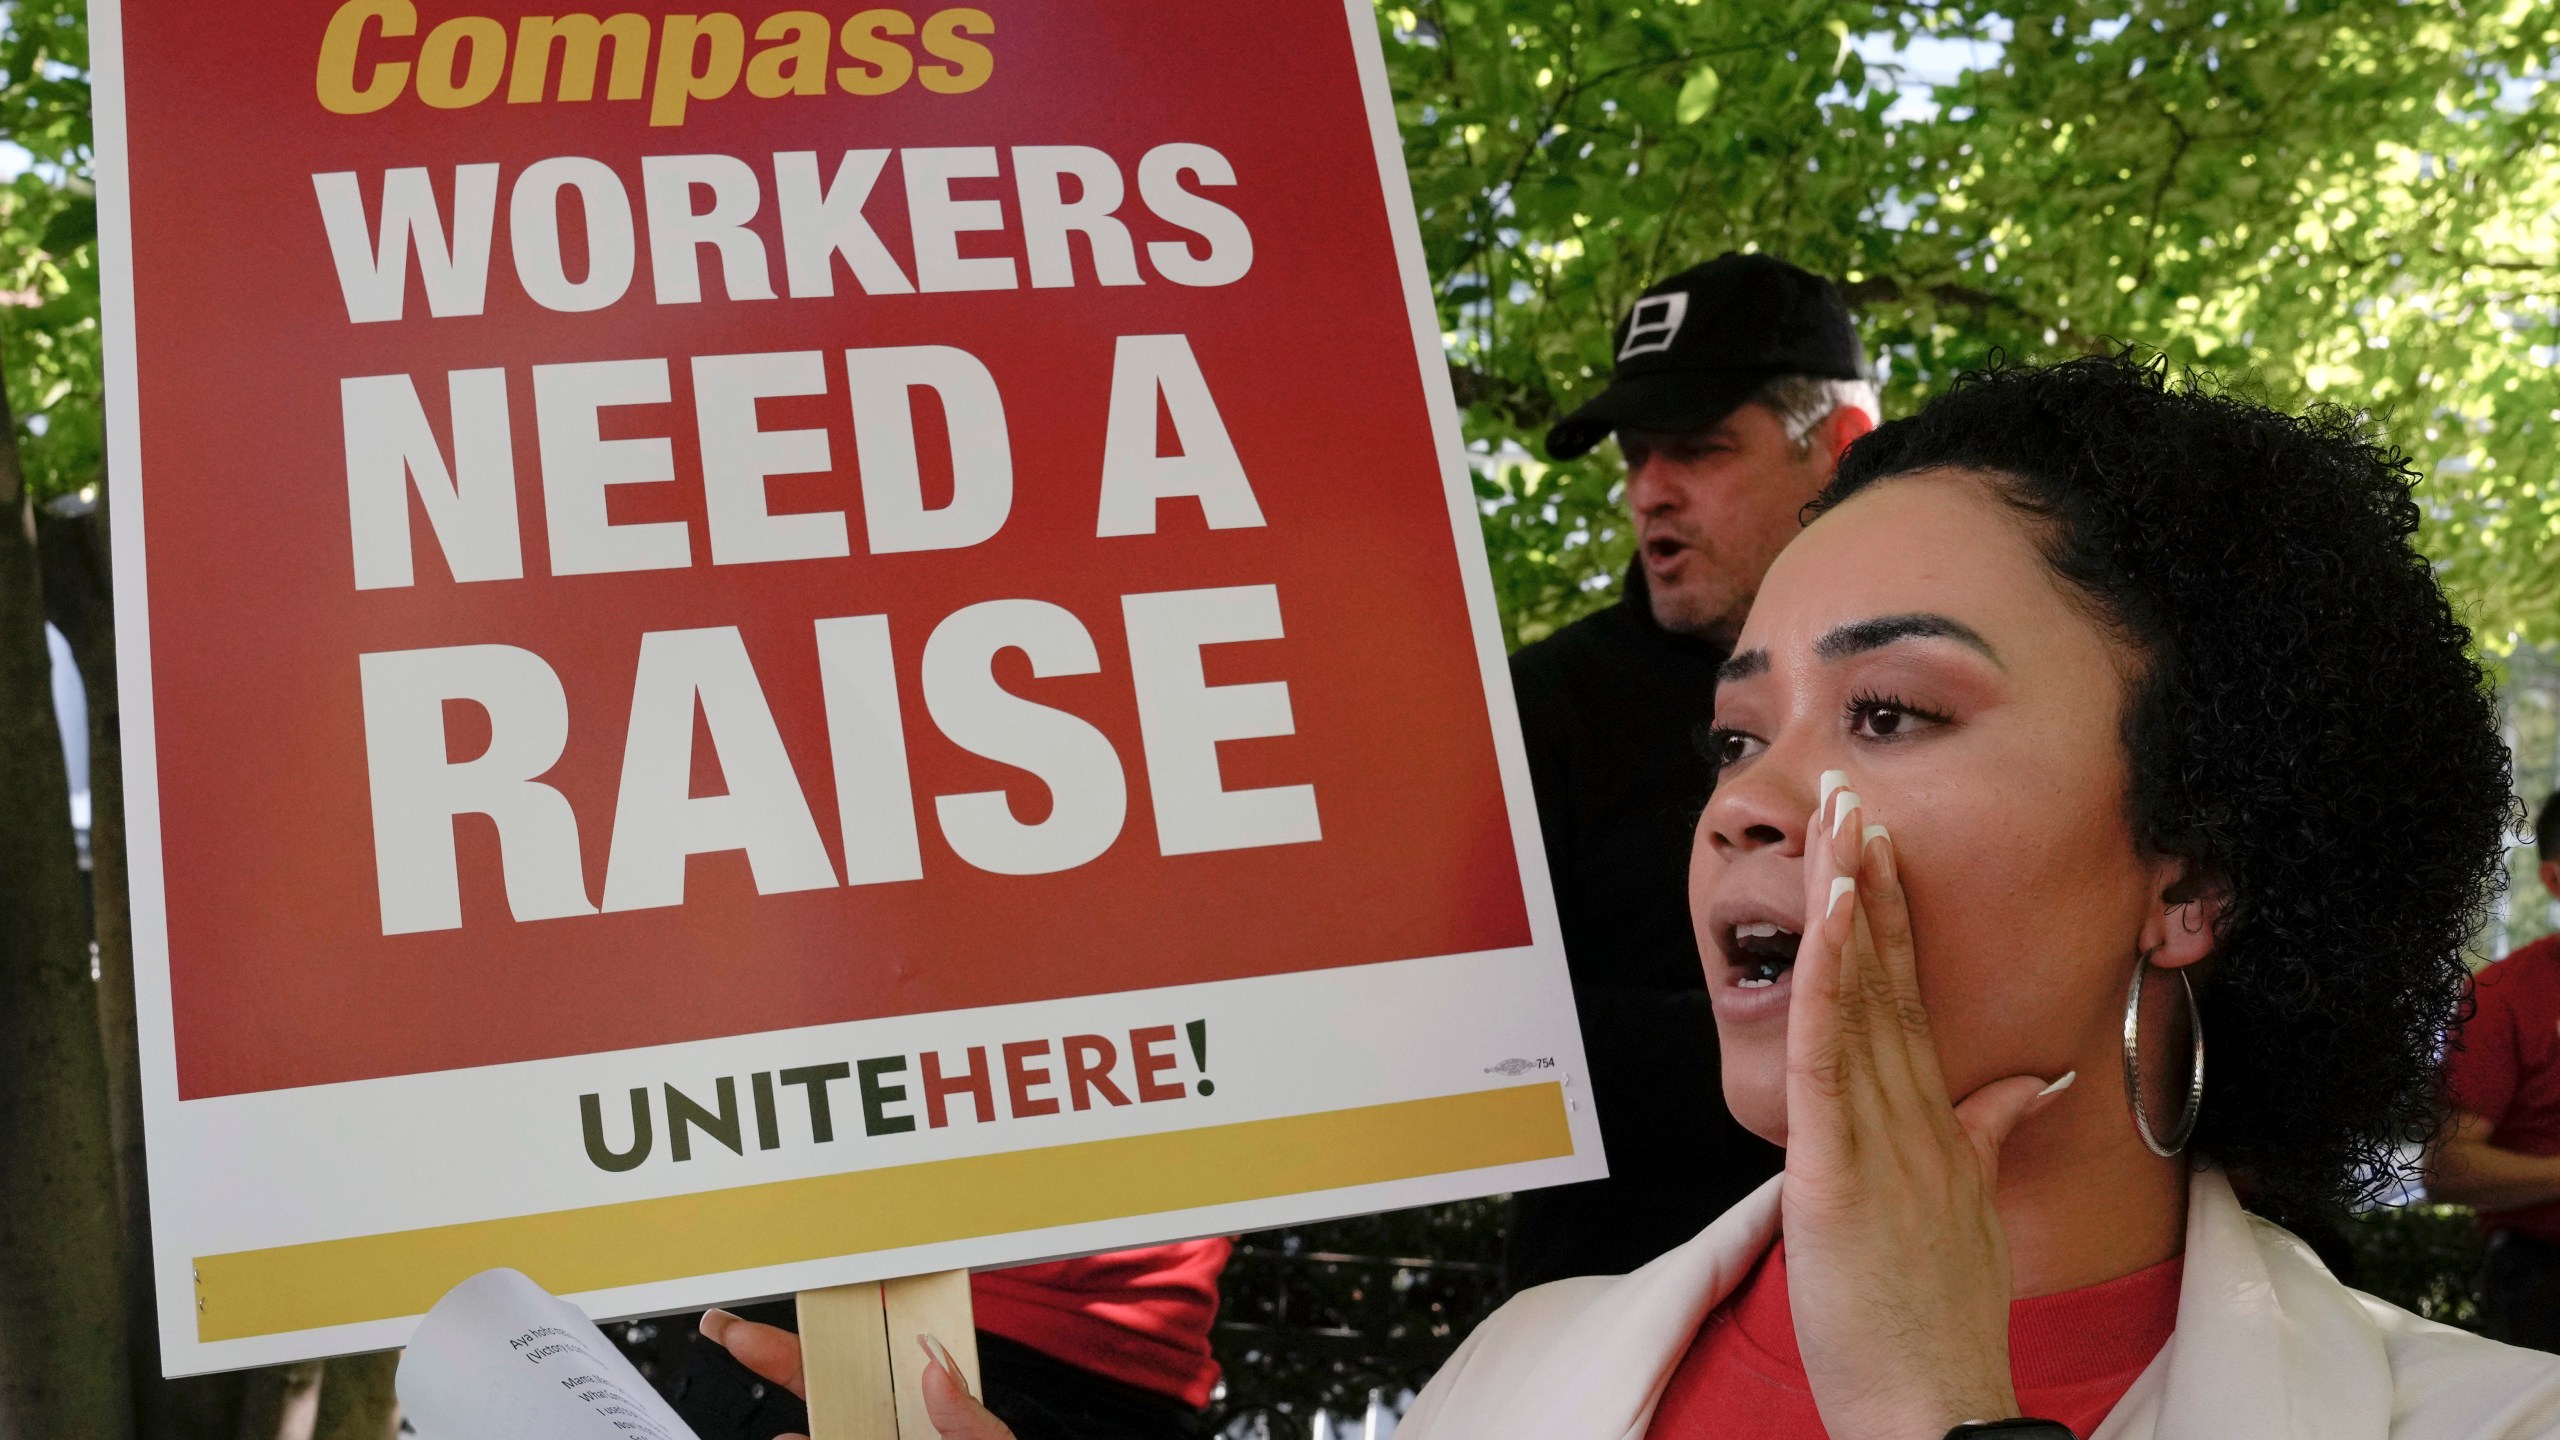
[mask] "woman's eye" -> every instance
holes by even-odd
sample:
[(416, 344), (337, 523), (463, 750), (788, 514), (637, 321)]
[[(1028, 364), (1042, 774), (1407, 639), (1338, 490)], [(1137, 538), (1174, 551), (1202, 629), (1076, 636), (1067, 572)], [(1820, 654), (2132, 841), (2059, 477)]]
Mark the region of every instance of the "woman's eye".
[(1886, 698), (1862, 697), (1851, 702), (1849, 718), (1852, 733), (1864, 738), (1877, 739), (1903, 738), (1943, 722), (1945, 717), (1921, 710), (1903, 702)]
[(1701, 747), (1711, 767), (1721, 769), (1748, 757), (1759, 742), (1743, 732), (1716, 726), (1705, 734)]

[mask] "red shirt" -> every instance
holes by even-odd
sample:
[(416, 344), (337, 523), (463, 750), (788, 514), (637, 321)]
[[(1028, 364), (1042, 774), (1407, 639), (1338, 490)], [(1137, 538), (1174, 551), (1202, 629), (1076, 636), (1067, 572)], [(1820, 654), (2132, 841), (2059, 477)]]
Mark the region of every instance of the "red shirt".
[(976, 1327), (1109, 1378), (1205, 1408), (1221, 1372), (1210, 1352), (1209, 1335), (1219, 1301), (1218, 1281), (1233, 1247), (1230, 1239), (1213, 1238), (972, 1274)]
[[(2082, 1437), (2092, 1434), (2162, 1347), (2174, 1327), (2184, 1258), (2175, 1257), (2140, 1272), (2082, 1289), (2013, 1302), (2009, 1336), (2013, 1381), (2024, 1414), (2061, 1423)], [(1743, 1435), (1765, 1440), (1824, 1440), (1825, 1435), (1804, 1371), (1793, 1330), (1782, 1244), (1773, 1247), (1737, 1291), (1709, 1315), (1669, 1384), (1647, 1432), (1647, 1440), (1698, 1440)]]
[[(2454, 1106), (2491, 1123), (2490, 1140), (2499, 1147), (2534, 1155), (2560, 1155), (2560, 936), (2549, 936), (2525, 946), (2482, 970), (2473, 981), (2477, 1010), (2452, 1039), (2446, 1058), (2446, 1081)], [(2560, 1202), (2481, 1215), (2483, 1227), (2510, 1230), (2560, 1242)]]

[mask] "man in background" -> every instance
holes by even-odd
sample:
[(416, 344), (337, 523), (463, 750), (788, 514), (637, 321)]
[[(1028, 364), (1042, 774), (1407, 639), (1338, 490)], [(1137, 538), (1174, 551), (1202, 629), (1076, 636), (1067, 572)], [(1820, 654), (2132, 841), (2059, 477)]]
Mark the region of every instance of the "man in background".
[[(2446, 1077), (2454, 1114), (2427, 1162), (2428, 1198), (2476, 1207), (2487, 1241), (2482, 1287), (2487, 1335), (2513, 1344), (2560, 1353), (2560, 934), (2525, 945), (2480, 972), (2474, 983), (2476, 1008), (2447, 1046)], [(2541, 884), (2549, 894), (2560, 895), (2560, 794), (2545, 799), (2535, 825)]]
[(1770, 256), (1729, 253), (1652, 286), (1615, 330), (1610, 387), (1550, 430), (1547, 449), (1559, 461), (1585, 454), (1614, 433), (1627, 469), (1626, 496), (1638, 547), (1619, 602), (1516, 652), (1512, 672), (1607, 1159), (1608, 1179), (1520, 1194), (1515, 1202), (1508, 1278), (1516, 1288), (1574, 1275), (1626, 1272), (1683, 1242), (1779, 1169), (1783, 1152), (1745, 1131), (1726, 1111), (1700, 952), (1688, 915), (1685, 877), (1692, 830), (1714, 781), (1698, 740), (1712, 716), (1715, 682), (1773, 557), (1800, 528), (1799, 513), (1829, 479), (1838, 454), (1879, 418), (1863, 352), (1843, 303), (1829, 282)]

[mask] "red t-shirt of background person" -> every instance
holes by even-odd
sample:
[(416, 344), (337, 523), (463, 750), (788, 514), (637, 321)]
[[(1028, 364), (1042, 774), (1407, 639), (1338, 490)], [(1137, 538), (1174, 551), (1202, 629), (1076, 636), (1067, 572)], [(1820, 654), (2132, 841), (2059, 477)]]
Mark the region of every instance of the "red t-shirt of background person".
[[(2453, 1105), (2490, 1123), (2489, 1141), (2501, 1148), (2533, 1155), (2560, 1155), (2560, 936), (2549, 936), (2525, 946), (2479, 972), (2474, 982), (2477, 1009), (2449, 1043), (2445, 1076)], [(2560, 1243), (2560, 1201), (2519, 1209), (2481, 1213), (2480, 1220), (2486, 1230), (2511, 1230)]]
[(1233, 1247), (1227, 1238), (1211, 1238), (972, 1274), (971, 1281), (977, 1327), (1113, 1380), (1180, 1399), (1196, 1409), (1207, 1405), (1222, 1372), (1210, 1352), (1209, 1336), (1219, 1302), (1218, 1281)]

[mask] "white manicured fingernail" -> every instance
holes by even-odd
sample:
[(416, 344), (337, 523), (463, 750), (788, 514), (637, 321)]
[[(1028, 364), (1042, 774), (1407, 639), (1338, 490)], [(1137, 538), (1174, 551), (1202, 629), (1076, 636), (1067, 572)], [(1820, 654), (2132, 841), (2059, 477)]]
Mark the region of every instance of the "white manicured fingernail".
[(2076, 1070), (2072, 1070), (2054, 1080), (2038, 1092), (2037, 1099), (2056, 1094), (2070, 1087), (2076, 1079)]
[(1836, 806), (1831, 827), (1831, 834), (1836, 838), (1850, 813), (1858, 809), (1863, 802), (1854, 790), (1842, 789), (1836, 798)]
[(927, 1333), (919, 1332), (917, 1336), (920, 1347), (924, 1349), (931, 1360), (945, 1370), (954, 1382), (964, 1393), (968, 1392), (967, 1382), (954, 1358), (938, 1339)]
[(1826, 917), (1835, 912), (1840, 900), (1845, 896), (1853, 894), (1856, 888), (1856, 879), (1851, 876), (1838, 876), (1833, 879), (1825, 911)]
[(1871, 824), (1865, 826), (1862, 833), (1862, 843), (1869, 842), (1880, 839), (1889, 839), (1886, 827), (1880, 824)]
[(1834, 792), (1845, 787), (1849, 778), (1845, 771), (1835, 769), (1822, 772), (1819, 781), (1820, 805), (1827, 806)]

